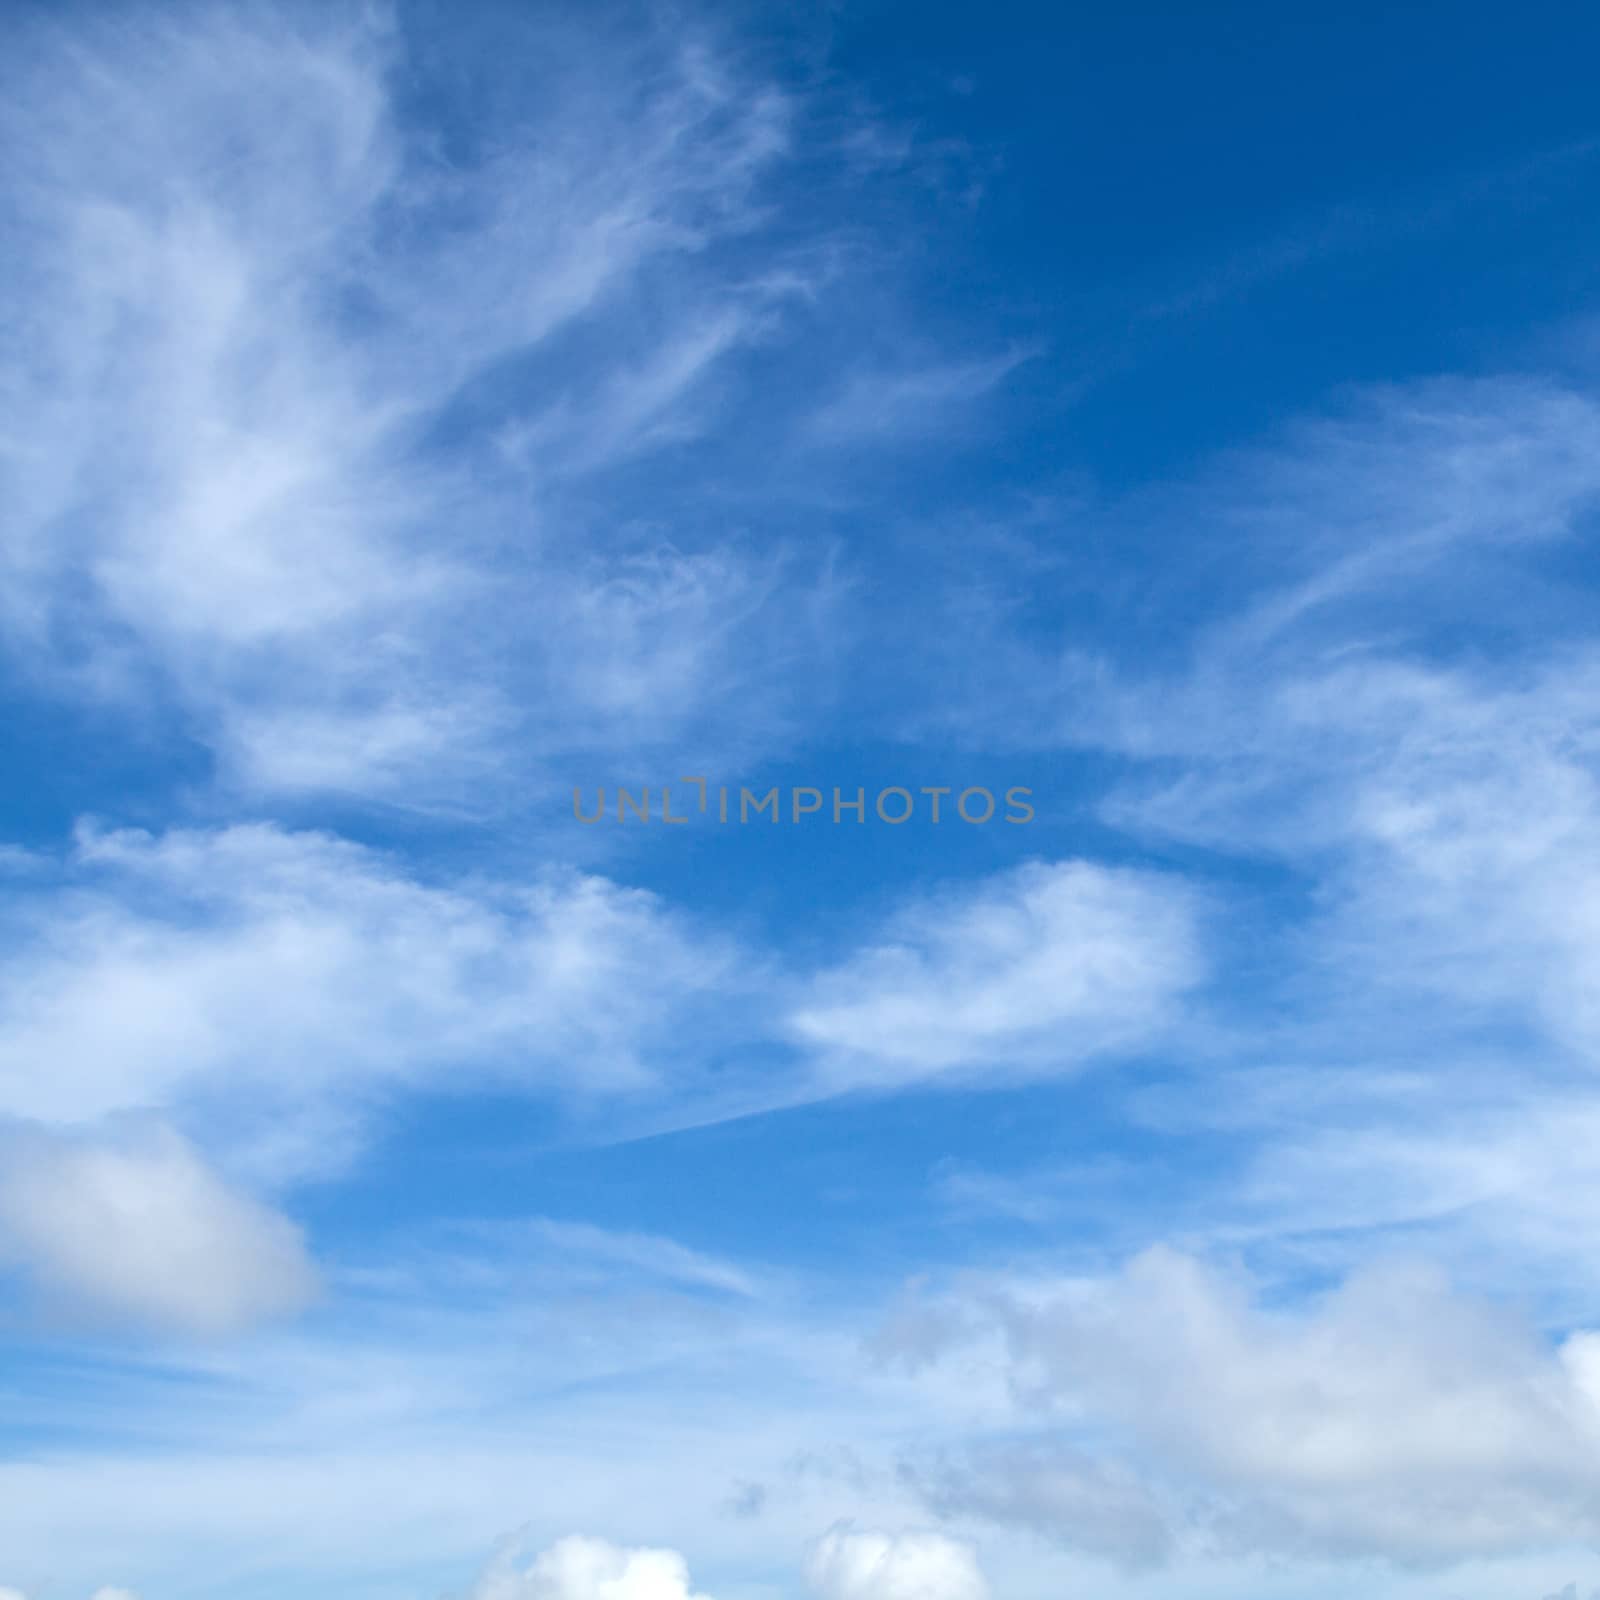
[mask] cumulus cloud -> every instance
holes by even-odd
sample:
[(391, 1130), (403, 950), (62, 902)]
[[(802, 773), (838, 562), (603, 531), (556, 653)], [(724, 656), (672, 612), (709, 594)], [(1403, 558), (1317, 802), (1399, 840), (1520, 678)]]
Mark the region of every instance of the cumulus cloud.
[[(839, 1524), (812, 1545), (806, 1561), (806, 1578), (820, 1600), (988, 1600), (989, 1592), (971, 1547), (933, 1532), (909, 1532), (892, 1535)], [(520, 1541), (509, 1541), (472, 1589), (471, 1600), (707, 1600), (692, 1589), (685, 1557), (671, 1549), (626, 1549), (598, 1539), (575, 1536), (562, 1539), (529, 1560), (519, 1553)]]
[(677, 1551), (663, 1548), (625, 1548), (594, 1538), (571, 1536), (561, 1540), (526, 1561), (519, 1555), (518, 1542), (513, 1540), (491, 1563), (472, 1590), (470, 1600), (708, 1600), (691, 1587), (687, 1562)]
[[(1593, 1538), (1600, 1527), (1600, 1391), (1595, 1334), (1576, 1333), (1554, 1348), (1494, 1303), (1454, 1292), (1436, 1271), (1400, 1265), (1363, 1269), (1318, 1302), (1288, 1310), (1253, 1300), (1248, 1285), (1169, 1249), (1139, 1256), (1117, 1277), (1001, 1286), (966, 1303), (967, 1324), (946, 1321), (934, 1344), (998, 1331), (1018, 1405), (1035, 1424), (1052, 1416), (1056, 1441), (1087, 1425), (1111, 1445), (1095, 1454), (1145, 1478), (1157, 1498), (1201, 1508), (1208, 1539), (1219, 1547), (1430, 1564), (1497, 1555), (1553, 1541)], [(1031, 1457), (1015, 1456), (1004, 1476), (956, 1481), (959, 1506), (1075, 1539), (1085, 1485), (1077, 1482), (1064, 1524), (1051, 1517), (1052, 1478), (1061, 1466), (1052, 1446), (1041, 1444)]]
[(1070, 1070), (1095, 1056), (1145, 1045), (1176, 1017), (1183, 994), (1197, 983), (1203, 970), (1194, 900), (1182, 883), (1154, 874), (1069, 861), (1032, 864), (973, 886), (926, 898), (900, 911), (876, 941), (841, 966), (819, 975), (789, 1019), (793, 1034), (821, 1057), (820, 1073), (832, 1085), (886, 1085), (942, 1076), (1038, 1076)]
[(936, 1533), (915, 1530), (894, 1534), (842, 1524), (834, 1527), (814, 1544), (806, 1562), (807, 1581), (821, 1600), (988, 1600), (989, 1590), (971, 1546)]
[(42, 1296), (69, 1313), (166, 1332), (212, 1336), (232, 1333), (257, 1322), (301, 1310), (317, 1291), (317, 1277), (298, 1230), (289, 1220), (226, 1183), (193, 1149), (168, 1130), (156, 1130), (113, 1143), (12, 1133), (0, 1145), (0, 1261), (22, 1266)]

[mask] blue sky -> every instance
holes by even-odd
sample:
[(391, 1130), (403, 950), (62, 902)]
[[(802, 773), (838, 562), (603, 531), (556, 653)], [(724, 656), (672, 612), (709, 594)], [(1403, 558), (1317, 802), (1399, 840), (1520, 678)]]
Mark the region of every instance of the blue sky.
[[(0, 76), (0, 718), (0, 1600), (1509, 1600), (1600, 1590), (1600, 1276), (1589, 1237), (1600, 1185), (1600, 656), (1594, 641), (1600, 425), (1593, 16), (1577, 6), (1427, 7), (313, 6), (10, 6)], [(778, 793), (783, 815), (737, 821), (742, 791)], [(617, 818), (618, 789), (652, 793), (652, 821)], [(990, 821), (956, 814), (969, 790), (995, 797)]]

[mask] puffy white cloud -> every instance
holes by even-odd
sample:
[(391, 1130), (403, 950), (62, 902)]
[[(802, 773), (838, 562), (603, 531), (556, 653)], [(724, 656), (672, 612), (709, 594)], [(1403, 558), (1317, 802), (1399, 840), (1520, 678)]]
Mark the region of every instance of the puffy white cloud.
[(0, 1258), (22, 1265), (43, 1295), (70, 1311), (112, 1321), (189, 1334), (218, 1335), (301, 1309), (316, 1293), (317, 1279), (298, 1230), (287, 1219), (225, 1183), (191, 1148), (167, 1130), (159, 1130), (113, 1144), (24, 1134), (10, 1135), (0, 1149)]
[(806, 1562), (806, 1577), (820, 1600), (987, 1600), (989, 1591), (971, 1546), (936, 1533), (917, 1530), (893, 1534), (841, 1524), (831, 1529), (814, 1544)]
[(623, 1548), (596, 1538), (573, 1536), (562, 1539), (524, 1563), (513, 1541), (492, 1562), (472, 1590), (470, 1600), (708, 1600), (691, 1587), (687, 1563), (679, 1552), (663, 1548)]
[[(1015, 1456), (1005, 1476), (956, 1482), (956, 1507), (1042, 1528), (1071, 1543), (1082, 1530), (1051, 1518), (1050, 1475), (1059, 1471), (1058, 1444), (1093, 1427), (1101, 1460), (1136, 1470), (1173, 1503), (1201, 1509), (1210, 1539), (1225, 1546), (1439, 1564), (1594, 1536), (1600, 1529), (1600, 1424), (1593, 1336), (1580, 1334), (1553, 1348), (1494, 1303), (1456, 1293), (1433, 1271), (1397, 1265), (1360, 1271), (1319, 1302), (1287, 1308), (1253, 1302), (1247, 1287), (1181, 1254), (1160, 1248), (1141, 1255), (1114, 1278), (992, 1286), (930, 1337), (956, 1345), (985, 1329), (998, 1334), (1019, 1407), (1034, 1425), (1050, 1424), (1031, 1461)], [(1069, 1501), (1075, 1517), (1083, 1504), (1082, 1483)], [(924, 1480), (937, 1504), (939, 1480)]]
[(789, 1020), (794, 1035), (819, 1054), (823, 1079), (834, 1084), (888, 1085), (944, 1075), (1042, 1075), (1071, 1070), (1093, 1056), (1147, 1044), (1177, 1017), (1181, 998), (1203, 973), (1195, 903), (1185, 885), (1158, 875), (1071, 861), (1031, 864), (987, 881), (923, 899), (899, 912), (878, 940), (837, 968), (819, 975)]

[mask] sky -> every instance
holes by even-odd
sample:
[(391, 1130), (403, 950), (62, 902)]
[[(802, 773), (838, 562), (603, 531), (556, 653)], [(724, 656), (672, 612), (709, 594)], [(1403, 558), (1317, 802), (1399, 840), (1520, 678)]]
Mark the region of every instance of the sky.
[(1600, 1589), (1600, 654), (1595, 631), (1600, 465), (1600, 14), (1579, 5), (1015, 5), (40, 3), (10, 0), (0, 28), (0, 1600), (1583, 1600)]

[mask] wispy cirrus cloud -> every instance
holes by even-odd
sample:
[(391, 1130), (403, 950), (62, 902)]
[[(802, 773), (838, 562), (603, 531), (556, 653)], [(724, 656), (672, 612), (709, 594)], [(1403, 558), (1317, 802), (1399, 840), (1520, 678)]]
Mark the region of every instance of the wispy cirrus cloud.
[[(367, 1121), (393, 1096), (423, 1088), (469, 1093), (491, 1086), (626, 1117), (654, 1105), (704, 1106), (708, 1116), (867, 1089), (912, 1089), (935, 1082), (997, 1083), (1058, 1074), (1143, 1049), (1170, 1027), (1207, 970), (1198, 945), (1201, 907), (1185, 884), (1167, 877), (1076, 862), (1040, 863), (904, 903), (881, 931), (837, 962), (812, 969), (748, 939), (735, 939), (649, 893), (569, 870), (535, 872), (525, 881), (417, 873), (395, 856), (322, 833), (245, 824), (165, 833), (82, 829), (71, 852), (21, 862), (0, 931), (8, 958), (0, 985), (0, 1104), (9, 1116), (70, 1128), (134, 1110), (178, 1114), (229, 1138), (258, 1171), (288, 1175), (347, 1158)], [(751, 1066), (731, 1072), (723, 1058), (755, 1047)]]
[(794, 1037), (817, 1055), (822, 1080), (839, 1086), (890, 1087), (923, 1081), (1021, 1078), (1070, 1071), (1095, 1058), (1148, 1046), (1174, 1019), (1205, 971), (1198, 936), (1200, 905), (1181, 880), (1070, 861), (1034, 864), (901, 907), (876, 940), (838, 966), (819, 974), (788, 1020)]
[[(743, 348), (769, 337), (815, 256), (816, 239), (768, 248), (759, 273), (744, 265), (790, 148), (797, 101), (703, 34), (645, 33), (595, 66), (578, 26), (544, 16), (500, 42), (527, 75), (488, 141), (413, 118), (412, 93), (505, 95), (480, 59), (471, 90), (385, 13), (285, 7), (227, 16), (208, 9), (20, 27), (7, 66), (9, 300), (0, 464), (7, 486), (5, 627), (13, 655), (42, 691), (86, 696), (171, 721), (210, 748), (226, 786), (250, 796), (340, 793), (412, 804), (483, 804), (507, 763), (524, 777), (563, 751), (695, 741), (743, 749), (786, 728), (782, 664), (814, 651), (822, 589), (815, 564), (747, 548), (721, 528), (594, 485), (596, 472), (694, 437), (708, 424), (712, 380)], [(638, 625), (612, 627), (622, 588)]]
[[(536, 1520), (477, 1580), (495, 1600), (777, 1595), (804, 1559), (819, 1595), (985, 1596), (971, 1534), (1006, 1531), (1002, 1593), (1260, 1591), (1262, 1561), (1311, 1563), (1303, 1594), (1404, 1587), (1387, 1575), (1594, 1538), (1599, 1430), (1585, 1237), (1596, 1042), (1597, 681), (1578, 546), (1600, 502), (1600, 411), (1580, 381), (1514, 374), (1373, 388), (1197, 475), (1121, 500), (1048, 478), (1072, 452), (1027, 433), (975, 498), (883, 541), (861, 465), (955, 450), (1009, 399), (1013, 372), (1072, 393), (1031, 341), (972, 326), (937, 348), (885, 265), (925, 237), (862, 197), (886, 175), (912, 184), (920, 134), (880, 126), (831, 81), (718, 19), (486, 8), (288, 6), (121, 17), (90, 7), (20, 23), (0, 78), (6, 139), (0, 464), (5, 689), (35, 708), (107, 706), (209, 764), (149, 830), (85, 826), (65, 849), (0, 849), (0, 1263), (24, 1286), (2, 1388), (22, 1447), (0, 1465), (0, 1542), (28, 1594), (89, 1590), (103, 1566), (151, 1591), (357, 1593), (384, 1561), (412, 1587), (466, 1592), (495, 1533)], [(584, 781), (734, 768), (816, 731), (1018, 752), (1059, 784), (1044, 844), (994, 836), (927, 882), (844, 854), (830, 879), (782, 832), (770, 858), (637, 856), (651, 893), (440, 827)], [(696, 1147), (681, 1239), (628, 1208), (656, 1153), (587, 1221), (582, 1177), (528, 1202), (461, 1178), (507, 1095), (555, 1108), (600, 1140), (833, 1099), (870, 1203), (905, 1215), (831, 1223), (808, 1194), (761, 1187), (726, 1127)], [(979, 1216), (987, 1275), (890, 1331), (915, 1370), (870, 1366), (859, 1337), (900, 1277), (972, 1252), (921, 1189), (923, 1148), (962, 1226)], [(449, 1177), (348, 1189), (388, 1110), (451, 1095)], [(902, 1129), (884, 1102), (930, 1089), (1030, 1096), (980, 1153), (953, 1098)], [(827, 954), (786, 938), (823, 885), (875, 903)], [(722, 871), (748, 872), (781, 933), (688, 910)], [(1191, 312), (1291, 260), (1295, 244), (1165, 310)], [(1401, 1246), (1466, 1266), (1465, 1287), (1374, 1259)], [(752, 1235), (829, 1263), (827, 1275), (745, 1256)], [(74, 1317), (72, 1345), (33, 1346), (35, 1303)], [(1485, 1297), (1511, 1287), (1537, 1301), (1546, 1337)], [(108, 778), (94, 808), (121, 819), (133, 805)]]
[[(1098, 806), (1102, 819), (1145, 845), (1203, 851), (1200, 870), (1254, 883), (1251, 915), (1272, 926), (1272, 953), (1235, 976), (1220, 1033), (1187, 1035), (1196, 1071), (1188, 1114), (1215, 1127), (1225, 1105), (1262, 1138), (1299, 1144), (1320, 1118), (1348, 1138), (1396, 1116), (1440, 1129), (1501, 1112), (1516, 1127), (1540, 1092), (1584, 1104), (1597, 1054), (1592, 974), (1600, 957), (1589, 908), (1600, 849), (1600, 746), (1587, 594), (1572, 565), (1600, 510), (1595, 399), (1580, 388), (1531, 376), (1392, 385), (1287, 429), (1275, 444), (1223, 460), (1187, 488), (1164, 490), (1125, 510), (1131, 537), (1144, 519), (1180, 518), (1209, 536), (1168, 545), (1172, 558), (1127, 618), (1120, 643), (1096, 635), (1048, 643), (1016, 604), (996, 605), (1007, 620), (980, 688), (985, 706), (958, 736), (977, 744), (1103, 751), (1116, 762)], [(1038, 584), (1070, 588), (1041, 561)], [(1197, 611), (1182, 596), (1194, 584), (1207, 596)]]
[(31, 875), (5, 913), (6, 974), (0, 982), (0, 1075), (5, 1113), (47, 1124), (80, 1125), (127, 1110), (161, 1109), (229, 1128), (266, 1170), (342, 1160), (355, 1127), (389, 1094), (424, 1082), (513, 1086), (548, 1094), (628, 1094), (651, 1084), (653, 1049), (671, 1033), (673, 1015), (696, 994), (728, 1010), (734, 947), (698, 936), (651, 895), (578, 873), (537, 874), (524, 884), (427, 881), (392, 858), (325, 834), (244, 825), (155, 836), (133, 832), (83, 833), (70, 857)]
[(825, 402), (809, 419), (803, 433), (810, 446), (842, 446), (854, 450), (896, 441), (913, 442), (968, 424), (973, 404), (994, 391), (1015, 368), (1038, 353), (1025, 350), (978, 360), (878, 367), (857, 372), (837, 395)]

